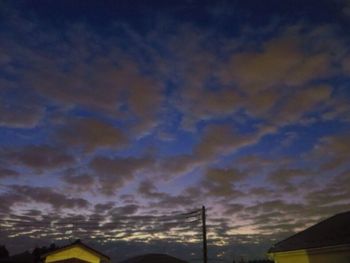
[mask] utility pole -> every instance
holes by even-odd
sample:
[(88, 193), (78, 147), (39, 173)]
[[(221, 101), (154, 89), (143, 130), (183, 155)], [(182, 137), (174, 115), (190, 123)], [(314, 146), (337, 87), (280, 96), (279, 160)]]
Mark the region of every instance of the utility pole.
[(205, 206), (202, 206), (202, 226), (203, 242), (203, 263), (207, 263), (207, 243), (206, 226), (206, 211)]

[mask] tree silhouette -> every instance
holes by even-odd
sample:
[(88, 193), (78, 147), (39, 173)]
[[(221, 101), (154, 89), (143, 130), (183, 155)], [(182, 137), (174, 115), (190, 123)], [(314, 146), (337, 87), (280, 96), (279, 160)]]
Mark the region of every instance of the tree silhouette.
[(49, 247), (44, 246), (42, 247), (37, 247), (32, 251), (32, 255), (34, 255), (36, 263), (37, 262), (39, 262), (41, 255), (45, 254), (58, 248), (53, 242)]
[(55, 243), (52, 243), (49, 248), (49, 251), (52, 251), (56, 249), (57, 247)]
[(5, 245), (1, 245), (0, 248), (0, 258), (5, 258), (9, 257), (9, 253)]
[(247, 262), (249, 263), (273, 263), (273, 261), (265, 259), (261, 259), (259, 260), (251, 260)]

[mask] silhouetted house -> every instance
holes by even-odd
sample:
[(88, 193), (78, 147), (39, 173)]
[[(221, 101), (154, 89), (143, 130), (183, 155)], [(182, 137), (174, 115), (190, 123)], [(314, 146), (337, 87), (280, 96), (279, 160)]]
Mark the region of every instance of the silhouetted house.
[(56, 262), (57, 263), (84, 263), (88, 262), (93, 263), (109, 262), (110, 258), (107, 256), (83, 243), (79, 239), (73, 243), (66, 246), (61, 247), (42, 255), (41, 256), (42, 261), (46, 263)]
[(138, 256), (125, 260), (119, 263), (187, 263), (189, 262), (164, 254), (144, 254), (146, 255), (142, 255)]
[(268, 252), (270, 257), (277, 263), (350, 263), (350, 211), (348, 212), (338, 214), (306, 229), (274, 245)]

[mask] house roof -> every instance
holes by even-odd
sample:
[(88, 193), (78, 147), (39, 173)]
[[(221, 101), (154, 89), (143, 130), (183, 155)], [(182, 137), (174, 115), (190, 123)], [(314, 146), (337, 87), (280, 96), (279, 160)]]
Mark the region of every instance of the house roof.
[(83, 248), (89, 251), (102, 259), (107, 260), (105, 261), (110, 261), (110, 257), (98, 251), (83, 243), (82, 243), (79, 239), (74, 242), (65, 246), (61, 247), (58, 248), (47, 253), (42, 255), (41, 258), (44, 258), (54, 253), (65, 250), (72, 247), (78, 246)]
[(142, 255), (131, 258), (121, 262), (122, 263), (187, 263), (187, 261), (184, 261), (182, 260), (166, 254), (144, 254), (146, 255)]
[(310, 227), (288, 238), (277, 243), (269, 249), (268, 253), (283, 252), (304, 249), (320, 248), (341, 245), (350, 244), (350, 211), (342, 213), (333, 216)]

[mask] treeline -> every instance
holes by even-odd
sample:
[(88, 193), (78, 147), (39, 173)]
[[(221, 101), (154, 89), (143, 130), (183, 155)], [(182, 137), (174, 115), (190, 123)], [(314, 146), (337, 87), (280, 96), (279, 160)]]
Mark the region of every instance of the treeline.
[[(34, 257), (36, 262), (39, 262), (40, 258), (40, 256), (54, 250), (58, 248), (54, 243), (47, 247), (46, 246), (40, 247), (36, 247), (31, 253)], [(0, 259), (9, 258), (10, 256), (9, 252), (6, 247), (5, 245), (0, 245)]]
[(270, 260), (264, 259), (260, 260), (253, 260), (246, 262), (249, 263), (273, 263), (275, 262)]
[(1, 258), (5, 258), (9, 257), (9, 253), (6, 247), (7, 246), (1, 245), (0, 246), (0, 260)]
[(275, 262), (267, 259), (261, 259), (255, 260), (245, 261), (242, 259), (237, 261), (233, 260), (233, 262), (231, 263), (273, 263)]

